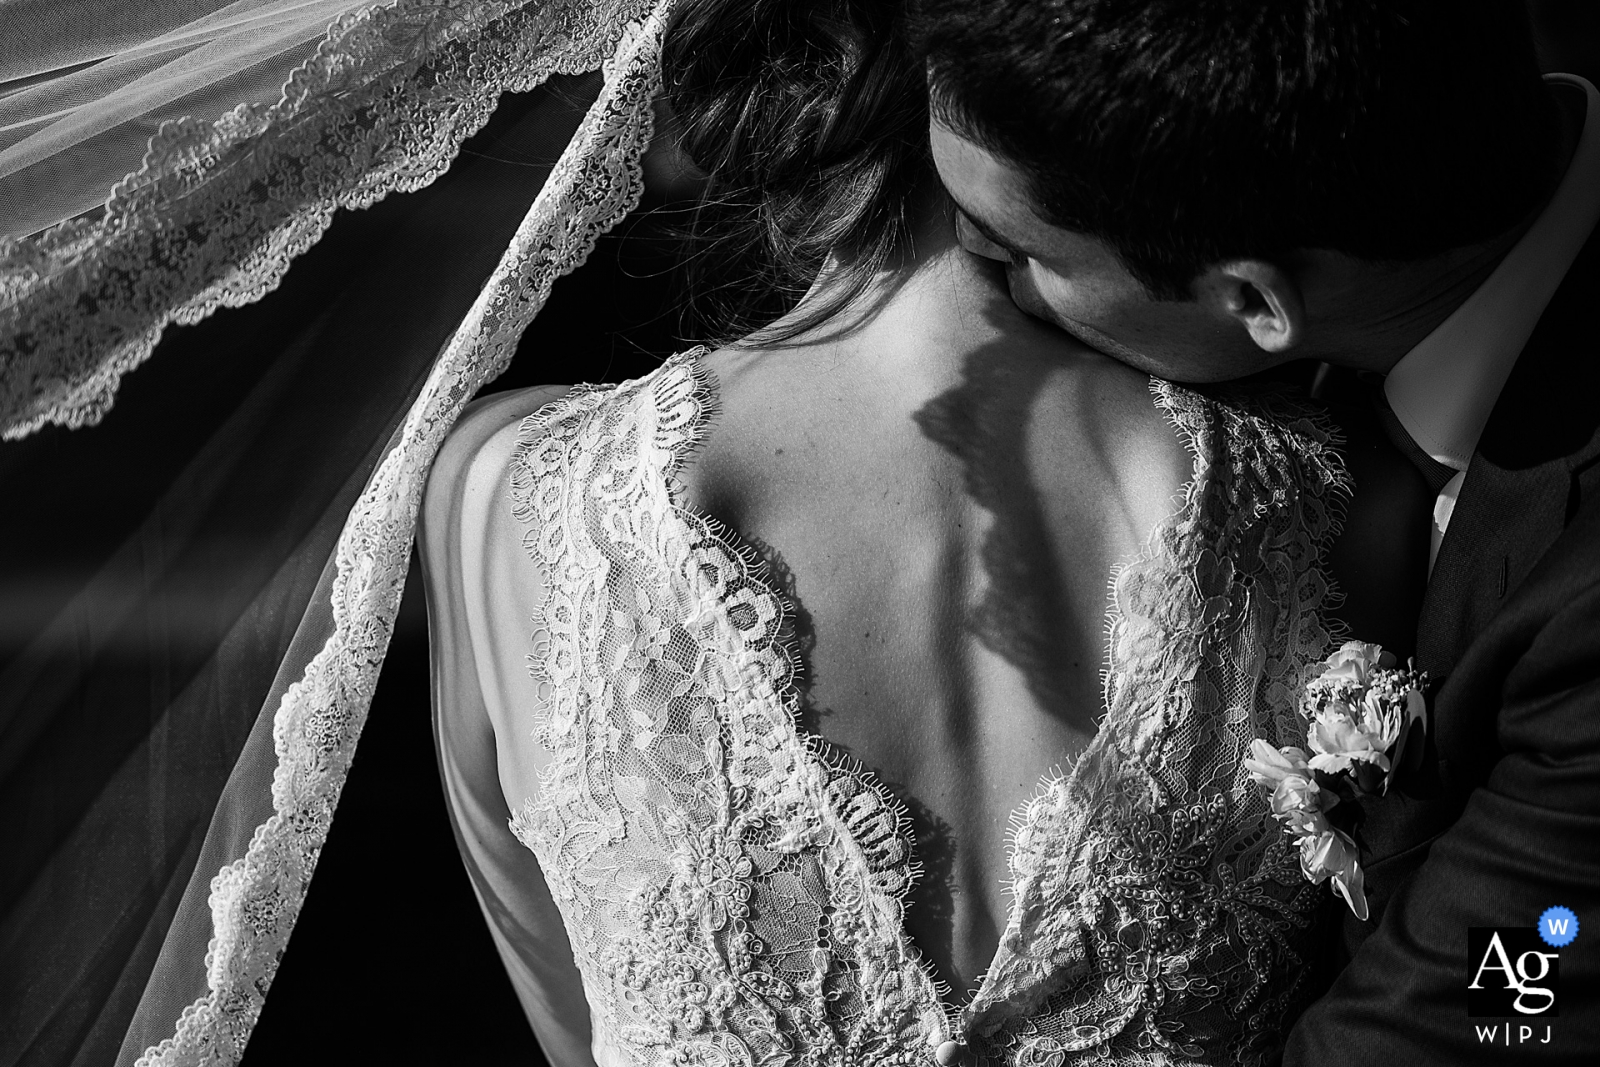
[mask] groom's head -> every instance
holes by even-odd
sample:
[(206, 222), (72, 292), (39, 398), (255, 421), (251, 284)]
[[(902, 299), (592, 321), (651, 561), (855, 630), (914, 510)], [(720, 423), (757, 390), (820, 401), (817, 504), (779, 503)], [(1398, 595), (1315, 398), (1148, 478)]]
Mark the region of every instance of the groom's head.
[[(1185, 380), (1226, 380), (1304, 355), (1328, 358), (1364, 302), (1382, 319), (1383, 293), (1361, 291), (1369, 278), (1406, 277), (1407, 266), (1449, 263), (1458, 250), (1482, 246), (1515, 227), (1546, 195), (1558, 140), (1553, 106), (1539, 78), (1522, 0), (921, 0), (918, 31), (927, 56), (935, 163), (959, 209), (958, 226), (967, 248), (1007, 261), (1013, 294), (1022, 306), (1111, 353), (1162, 375)], [(1340, 270), (1340, 265), (1383, 265), (1371, 271)]]

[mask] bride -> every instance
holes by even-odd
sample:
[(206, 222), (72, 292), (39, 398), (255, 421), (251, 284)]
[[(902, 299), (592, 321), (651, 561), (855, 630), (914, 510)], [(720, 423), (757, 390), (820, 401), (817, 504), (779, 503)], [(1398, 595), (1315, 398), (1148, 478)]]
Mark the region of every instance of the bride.
[[(437, 740), (463, 856), (528, 1015), (554, 1062), (1256, 1062), (1272, 1060), (1286, 1021), (1314, 990), (1327, 888), (1310, 883), (1241, 765), (1250, 741), (1297, 742), (1296, 687), (1342, 629), (1406, 652), (1417, 584), (1372, 547), (1421, 528), (1374, 427), (1323, 411), (1271, 381), (1223, 393), (1150, 381), (1018, 313), (985, 246), (947, 204), (928, 161), (926, 89), (887, 0), (155, 0), (98, 20), (82, 5), (23, 5), (0, 61), (0, 420), (8, 467), (39, 464), (36, 522), (99, 534), (85, 580), (37, 598), (45, 623), (0, 673), (0, 759), (11, 839), (0, 920), (0, 1062), (235, 1063), (243, 1056), (312, 882), (394, 630), (419, 512), (434, 642)], [(463, 404), (504, 369), (555, 284), (638, 204), (668, 16), (667, 103), (709, 186), (693, 287), (721, 338), (614, 389), (537, 389), (483, 400), (452, 434)], [(535, 134), (565, 147), (545, 180), (456, 186), (471, 214), (410, 201), (427, 254), (371, 254), (290, 276), (329, 299), (223, 316), (189, 335), (188, 358), (156, 343), (167, 329), (266, 298), (335, 219), (432, 183), (509, 93), (596, 69), (605, 74), (571, 138), (549, 110)], [(80, 446), (81, 479), (49, 464), (64, 431), (107, 418)], [(156, 355), (164, 377), (121, 378)]]
[(1208, 394), (1149, 379), (1017, 311), (982, 241), (948, 203), (927, 160), (925, 91), (893, 3), (765, 3), (760, 38), (743, 31), (749, 4), (700, 0), (681, 5), (667, 33), (663, 63), (668, 104), (709, 184), (698, 293), (718, 297), (737, 336), (676, 355), (646, 377), (611, 388), (550, 386), (497, 395), (473, 405), (446, 441), (429, 480), (419, 534), (432, 630), (437, 744), (458, 840), (491, 930), (534, 1029), (552, 1063), (861, 1063), (1266, 1062), (1314, 988), (1319, 913), (1331, 896), (1308, 881), (1241, 763), (1252, 738), (1296, 744), (1295, 690), (1345, 624), (1403, 648), (1408, 586), (1360, 561), (1354, 543), (1401, 536), (1408, 520), (1369, 428), (1336, 424), (1280, 385)]

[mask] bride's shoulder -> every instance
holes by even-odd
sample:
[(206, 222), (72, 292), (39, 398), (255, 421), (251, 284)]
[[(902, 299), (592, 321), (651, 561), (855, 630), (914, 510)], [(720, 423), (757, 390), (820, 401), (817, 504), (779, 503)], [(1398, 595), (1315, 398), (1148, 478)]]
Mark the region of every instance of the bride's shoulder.
[(502, 392), (470, 402), (446, 437), (429, 473), (419, 517), (418, 542), (425, 559), (450, 555), (466, 528), (492, 523), (500, 510), (489, 505), (503, 494), (526, 418), (571, 392), (571, 386), (553, 385)]
[(508, 468), (518, 443), (522, 425), (529, 416), (566, 395), (572, 387), (561, 385), (548, 385), (498, 393), (475, 400), (468, 405), (446, 437), (430, 472), (424, 503), (424, 523), (430, 512), (445, 504), (456, 505), (475, 483), (486, 477), (497, 479)]
[(617, 384), (548, 385), (496, 393), (469, 403), (445, 438), (430, 471), (424, 506), (424, 523), (429, 512), (458, 511), (463, 500), (485, 486), (503, 484), (518, 454), (525, 452), (546, 435), (570, 433), (599, 415), (597, 425), (611, 425), (651, 406), (664, 407), (690, 398), (703, 402), (701, 376), (693, 372), (703, 348), (680, 353), (649, 374)]

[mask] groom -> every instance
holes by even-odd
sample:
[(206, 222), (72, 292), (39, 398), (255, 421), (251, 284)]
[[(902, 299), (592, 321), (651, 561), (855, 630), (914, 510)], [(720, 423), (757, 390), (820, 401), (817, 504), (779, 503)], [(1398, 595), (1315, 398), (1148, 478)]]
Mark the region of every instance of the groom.
[[(1436, 782), (1427, 800), (1386, 797), (1364, 825), (1370, 922), (1345, 917), (1338, 977), (1289, 1034), (1285, 1063), (1299, 1067), (1355, 1063), (1600, 1062), (1600, 355), (1594, 322), (1600, 301), (1600, 97), (1581, 79), (1539, 76), (1521, 0), (922, 0), (919, 31), (928, 54), (934, 155), (967, 248), (1005, 262), (1015, 301), (1105, 352), (1157, 375), (1186, 382), (1227, 381), (1296, 360), (1319, 360), (1363, 375), (1382, 421), (1434, 496), (1428, 585), (1416, 641), (1418, 662), (1432, 675)], [(1515, 1017), (1516, 1037), (1502, 1019), (1468, 1016), (1469, 930), (1497, 928), (1521, 946), (1550, 907), (1569, 908), (1586, 928), (1559, 951), (1559, 1017)]]

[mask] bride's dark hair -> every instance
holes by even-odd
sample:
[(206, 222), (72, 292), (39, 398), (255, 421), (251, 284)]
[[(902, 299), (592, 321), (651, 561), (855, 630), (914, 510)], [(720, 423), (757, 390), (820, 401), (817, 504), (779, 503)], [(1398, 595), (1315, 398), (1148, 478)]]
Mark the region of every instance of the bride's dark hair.
[[(892, 265), (908, 231), (908, 201), (930, 172), (927, 157), (927, 97), (924, 75), (906, 38), (904, 0), (682, 0), (666, 34), (663, 59), (664, 98), (684, 150), (708, 182), (688, 228), (690, 247), (686, 268), (690, 307), (703, 331), (724, 342), (756, 332), (746, 343), (770, 343), (790, 338), (825, 320), (862, 292), (877, 271)], [(838, 258), (838, 277), (823, 299), (778, 330), (762, 329), (790, 310), (806, 292), (831, 252)]]

